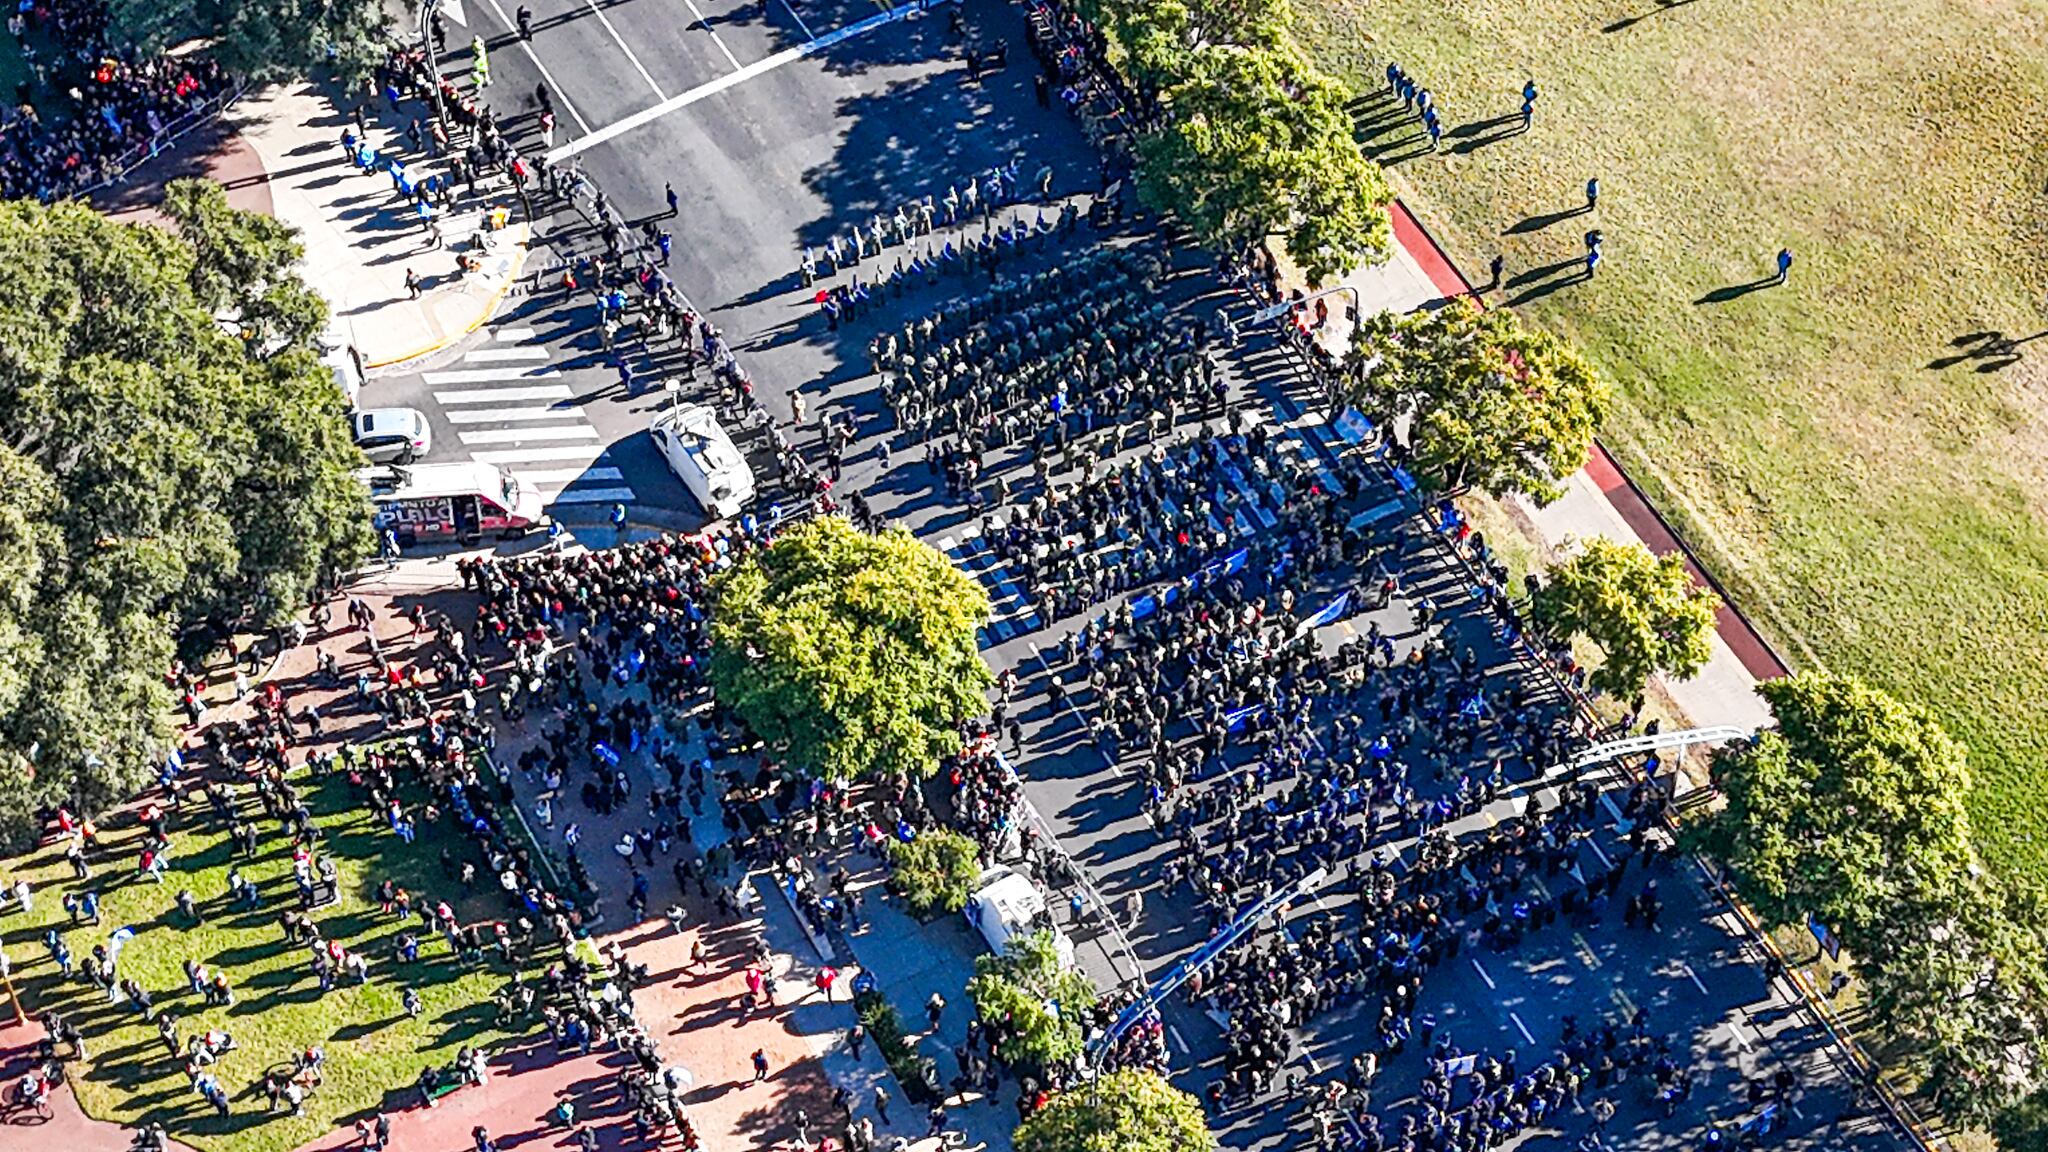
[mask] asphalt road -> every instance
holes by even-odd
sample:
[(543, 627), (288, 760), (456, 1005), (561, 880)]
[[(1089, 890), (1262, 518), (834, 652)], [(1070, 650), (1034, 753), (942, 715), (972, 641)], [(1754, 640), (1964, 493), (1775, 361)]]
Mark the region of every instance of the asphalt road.
[[(555, 93), (560, 161), (576, 163), (630, 220), (666, 215), (664, 184), (679, 193), (670, 276), (727, 335), (771, 410), (786, 421), (794, 391), (818, 414), (851, 415), (862, 432), (843, 485), (954, 556), (995, 590), (1000, 616), (987, 635), (990, 662), (1024, 676), (1026, 739), (1016, 762), (1035, 811), (1113, 907), (1143, 892), (1141, 917), (1112, 931), (1094, 908), (1072, 927), (1088, 971), (1103, 983), (1155, 977), (1202, 940), (1207, 922), (1159, 883), (1166, 848), (1141, 815), (1138, 777), (1107, 762), (1085, 735), (1086, 692), (1056, 715), (1043, 694), (1045, 657), (1074, 622), (1043, 623), (1022, 609), (1009, 576), (980, 545), (966, 511), (939, 498), (934, 477), (913, 452), (865, 456), (885, 422), (865, 352), (871, 336), (969, 290), (957, 277), (918, 288), (874, 317), (830, 331), (795, 273), (802, 251), (913, 196), (943, 196), (948, 186), (997, 164), (1054, 165), (1056, 199), (1097, 192), (1099, 162), (1066, 116), (1036, 107), (1022, 10), (985, 0), (963, 6), (970, 35), (1010, 42), (1008, 69), (970, 82), (945, 7), (893, 12), (874, 3), (699, 0), (534, 0), (535, 37), (519, 44), (503, 0), (468, 0), (466, 27), (450, 26), (451, 46), (477, 31), (492, 40), (493, 104), (534, 150), (535, 85)], [(1671, 1120), (1658, 1120), (1636, 1083), (1614, 1094), (1623, 1112), (1606, 1145), (1635, 1152), (1693, 1148), (1707, 1127), (1750, 1114), (1737, 1091), (1745, 1079), (1793, 1065), (1803, 1084), (1783, 1147), (1888, 1150), (1905, 1145), (1868, 1118), (1835, 1125), (1854, 1097), (1813, 1020), (1787, 1004), (1687, 865), (1659, 878), (1667, 907), (1660, 931), (1554, 926), (1505, 955), (1469, 948), (1425, 983), (1421, 1003), (1470, 1050), (1547, 1053), (1568, 1013), (1587, 1026), (1648, 1008), (1654, 1028), (1691, 1055), (1701, 1078), (1695, 1098)], [(564, 519), (595, 519), (621, 501), (638, 523), (691, 528), (702, 516), (658, 459), (643, 431), (663, 392), (626, 396), (597, 344), (593, 303), (545, 289), (522, 296), (476, 339), (416, 371), (370, 383), (365, 404), (420, 406), (435, 422), (435, 459), (484, 458), (536, 476)], [(1409, 597), (1431, 595), (1451, 627), (1505, 676), (1520, 675), (1467, 601), (1463, 578), (1433, 549), (1417, 546), (1405, 560)], [(1284, 423), (1296, 416), (1294, 367), (1285, 351), (1257, 338), (1226, 363), (1238, 406)], [(1342, 1006), (1302, 1027), (1296, 1069), (1335, 1070), (1372, 1040), (1372, 1020)], [(1196, 1090), (1219, 1072), (1220, 1029), (1208, 1016), (1178, 1001), (1166, 1009), (1182, 1085)], [(1309, 1138), (1304, 1107), (1258, 1106), (1219, 1119), (1233, 1148), (1299, 1147)], [(1184, 251), (1167, 294), (1179, 308), (1244, 307)], [(554, 255), (593, 246), (585, 217), (563, 209), (539, 229)], [(1374, 1100), (1393, 1113), (1421, 1070), (1414, 1053), (1388, 1062)], [(1411, 598), (1331, 629), (1412, 631)], [(1338, 883), (1296, 915), (1348, 915), (1348, 891)], [(663, 377), (668, 357), (635, 352), (643, 380)], [(1083, 232), (1072, 245), (1160, 241)], [(1072, 249), (1055, 247), (1026, 257), (1028, 267), (1048, 267)], [(1331, 447), (1320, 428), (1299, 433), (1313, 452)], [(1561, 1132), (1576, 1140), (1586, 1121), (1567, 1115)], [(1475, 832), (1522, 801), (1474, 818)]]

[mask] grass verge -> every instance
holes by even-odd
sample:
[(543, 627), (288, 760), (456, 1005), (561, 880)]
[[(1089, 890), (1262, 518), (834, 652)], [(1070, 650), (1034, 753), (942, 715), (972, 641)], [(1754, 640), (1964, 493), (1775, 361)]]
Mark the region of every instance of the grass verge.
[[(1444, 151), (1417, 150), (1409, 123), (1369, 108), (1360, 135), (1391, 166), (1397, 188), (1466, 268), (1506, 255), (1506, 302), (1578, 343), (1617, 388), (1619, 405), (1602, 438), (1779, 649), (1796, 664), (1856, 672), (1903, 698), (1926, 703), (1972, 751), (1978, 840), (1994, 864), (2048, 877), (2048, 727), (2033, 719), (2048, 688), (2048, 532), (2048, 359), (2029, 345), (1998, 355), (1984, 332), (2019, 338), (2041, 332), (2048, 162), (2034, 127), (2048, 116), (2048, 66), (2028, 48), (2048, 37), (2048, 7), (2034, 0), (1989, 4), (1928, 0), (1847, 9), (1813, 0), (1374, 0), (1304, 0), (1297, 14), (1303, 40), (1330, 68), (1368, 92), (1392, 58), (1432, 91), (1447, 128)], [(1540, 271), (1576, 257), (1594, 227), (1604, 232), (1606, 261), (1593, 282)], [(1540, 90), (1533, 130), (1519, 133), (1520, 88), (1532, 78)], [(1790, 284), (1764, 283), (1781, 246), (1796, 253)], [(1586, 179), (1602, 181), (1598, 211), (1579, 213)]]

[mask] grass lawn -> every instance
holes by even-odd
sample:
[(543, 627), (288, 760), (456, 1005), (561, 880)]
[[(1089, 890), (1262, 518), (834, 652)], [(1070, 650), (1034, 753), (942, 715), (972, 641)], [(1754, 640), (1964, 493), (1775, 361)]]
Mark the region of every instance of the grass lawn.
[[(459, 889), (439, 868), (444, 844), (461, 860), (473, 841), (445, 815), (439, 828), (422, 823), (417, 841), (409, 847), (351, 801), (345, 774), (314, 780), (302, 771), (293, 779), (325, 834), (321, 844), (337, 861), (342, 899), (314, 913), (323, 936), (362, 951), (371, 962), (368, 984), (342, 983), (322, 997), (302, 945), (286, 945), (276, 918), (296, 905), (290, 839), (262, 815), (252, 788), (241, 788), (244, 811), (262, 832), (261, 854), (242, 873), (264, 886), (265, 905), (256, 912), (228, 914), (224, 898), (232, 844), (202, 797), (191, 798), (171, 830), (174, 861), (164, 884), (132, 879), (142, 829), (130, 823), (102, 832), (112, 849), (95, 862), (95, 879), (78, 884), (56, 847), (0, 871), (7, 881), (25, 875), (37, 889), (32, 915), (9, 912), (0, 929), (28, 1010), (60, 1007), (87, 1033), (91, 1058), (82, 1073), (72, 1064), (73, 1085), (90, 1115), (124, 1124), (155, 1119), (201, 1150), (279, 1152), (345, 1126), (429, 1064), (445, 1064), (461, 1046), (497, 1041), (491, 994), (506, 984), (509, 968), (461, 965), (440, 936), (386, 916), (372, 898), (375, 886), (390, 875), (415, 895), (446, 899)], [(184, 1038), (214, 1026), (228, 1031), (240, 1046), (215, 1068), (235, 1102), (230, 1117), (218, 1119), (163, 1050), (154, 1027), (127, 1004), (113, 1006), (84, 981), (62, 982), (40, 939), (48, 926), (63, 926), (77, 964), (115, 929), (132, 925), (138, 934), (120, 955), (120, 974), (134, 978), (177, 1018)], [(267, 1116), (259, 1085), (265, 1071), (315, 1043), (328, 1051), (326, 1080), (301, 1117)], [(236, 1004), (209, 1008), (186, 988), (181, 963), (188, 957), (228, 972)], [(63, 894), (96, 886), (104, 899), (102, 926), (71, 928), (60, 903)], [(490, 891), (459, 909), (464, 922), (502, 914), (489, 871), (479, 858), (479, 870)], [(389, 948), (403, 926), (421, 933), (421, 961), (402, 969)], [(180, 887), (201, 899), (205, 924), (187, 928), (173, 902)], [(426, 1011), (414, 1020), (401, 1007), (401, 979), (419, 990)]]
[[(1505, 253), (1509, 302), (1580, 345), (1618, 389), (1619, 405), (1602, 438), (1792, 662), (1853, 672), (1932, 709), (1972, 748), (1979, 843), (1995, 863), (2048, 875), (2048, 732), (2040, 705), (2048, 687), (2048, 347), (2022, 346), (2023, 357), (1963, 355), (1973, 332), (2028, 337), (2045, 329), (2048, 158), (2038, 128), (2048, 117), (2048, 4), (2038, 0), (1905, 0), (1874, 6), (1776, 0), (1296, 0), (1302, 41), (1361, 90), (1383, 86), (1384, 61), (1395, 59), (1434, 94), (1447, 130), (1443, 154), (1403, 145), (1414, 129), (1368, 130), (1402, 194), (1471, 275)], [(1516, 276), (1580, 256), (1585, 231), (1603, 230), (1606, 258), (1594, 282)], [(1516, 135), (1522, 83), (1533, 78), (1541, 90), (1533, 132)], [(1741, 288), (1769, 275), (1781, 246), (1797, 254), (1790, 285)], [(1579, 207), (1588, 176), (1603, 185), (1597, 213), (1543, 219)]]

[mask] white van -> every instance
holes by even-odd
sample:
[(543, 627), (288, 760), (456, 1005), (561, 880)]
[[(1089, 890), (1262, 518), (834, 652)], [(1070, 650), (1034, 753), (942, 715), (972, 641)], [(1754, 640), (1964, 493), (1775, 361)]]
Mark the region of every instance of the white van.
[(663, 459), (703, 507), (715, 518), (735, 517), (754, 495), (755, 483), (751, 469), (710, 408), (700, 404), (680, 404), (661, 413), (650, 424), (648, 431)]
[(1074, 950), (1072, 942), (1055, 924), (1043, 894), (1031, 878), (1007, 866), (997, 865), (984, 872), (964, 911), (970, 922), (975, 925), (992, 951), (1003, 956), (1011, 939), (1042, 930), (1051, 930), (1062, 966), (1074, 967)]

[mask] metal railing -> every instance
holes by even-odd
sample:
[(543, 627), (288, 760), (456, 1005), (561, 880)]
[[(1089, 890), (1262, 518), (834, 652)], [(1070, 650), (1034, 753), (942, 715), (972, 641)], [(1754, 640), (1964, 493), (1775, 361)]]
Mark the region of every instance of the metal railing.
[(238, 77), (227, 91), (214, 95), (153, 132), (148, 140), (123, 152), (111, 162), (112, 172), (94, 183), (69, 194), (68, 199), (84, 200), (95, 193), (123, 182), (137, 169), (155, 159), (180, 139), (217, 118), (238, 101), (246, 90), (246, 80)]

